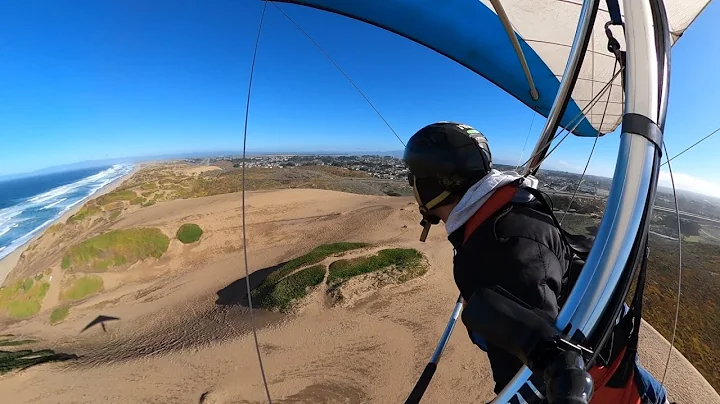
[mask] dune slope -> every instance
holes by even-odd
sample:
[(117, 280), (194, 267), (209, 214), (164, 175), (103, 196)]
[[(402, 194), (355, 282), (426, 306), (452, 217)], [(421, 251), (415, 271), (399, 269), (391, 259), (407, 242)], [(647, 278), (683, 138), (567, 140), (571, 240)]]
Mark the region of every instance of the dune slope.
[[(140, 226), (158, 228), (172, 239), (163, 257), (146, 259), (128, 268), (102, 273), (105, 290), (73, 306), (67, 319), (51, 327), (45, 315), (11, 324), (6, 332), (31, 337), (54, 349), (79, 355), (77, 360), (46, 364), (0, 377), (0, 395), (18, 403), (128, 403), (133, 402), (266, 403), (245, 297), (245, 276), (239, 193), (162, 202), (125, 214), (109, 228), (124, 229)], [(452, 279), (452, 250), (441, 227), (433, 229), (426, 243), (419, 242), (419, 216), (410, 197), (363, 196), (323, 190), (292, 189), (254, 192), (247, 194), (247, 243), (250, 280), (254, 287), (277, 266), (322, 244), (344, 241), (370, 243), (373, 248), (412, 248), (421, 251), (431, 268), (419, 278), (361, 293), (346, 305), (332, 305), (324, 293), (311, 293), (293, 315), (256, 311), (255, 319), (265, 370), (273, 403), (402, 403), (416, 381), (446, 324), (458, 293)], [(455, 331), (424, 401), (429, 402), (484, 402), (492, 398), (493, 384), (486, 355), (472, 345), (461, 325)], [(671, 362), (667, 384), (673, 399), (683, 403), (720, 403), (720, 397), (678, 353)], [(642, 333), (642, 359), (652, 372), (661, 376), (669, 344), (648, 326)], [(180, 225), (187, 222), (197, 223), (204, 231), (198, 243), (184, 244), (171, 237)], [(42, 263), (59, 261), (60, 251), (55, 253)]]

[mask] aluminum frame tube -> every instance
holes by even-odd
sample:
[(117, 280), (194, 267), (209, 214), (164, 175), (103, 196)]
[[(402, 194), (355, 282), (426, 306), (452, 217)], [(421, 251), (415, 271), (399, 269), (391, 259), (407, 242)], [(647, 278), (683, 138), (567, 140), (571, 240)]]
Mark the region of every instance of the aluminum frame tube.
[(529, 86), (531, 98), (536, 102), (539, 98), (539, 94), (536, 88), (527, 62), (512, 25), (501, 3), (501, 0), (490, 0), (491, 3), (503, 25), (513, 46), (514, 49), (525, 74)]
[[(607, 307), (628, 262), (632, 261), (631, 250), (638, 237), (642, 237), (646, 229), (641, 227), (644, 216), (651, 213), (654, 188), (656, 160), (660, 158), (656, 145), (641, 134), (626, 132), (623, 128), (616, 167), (605, 212), (601, 221), (595, 242), (581, 274), (556, 320), (556, 327), (560, 330), (566, 330), (571, 337), (578, 330), (587, 337), (593, 332), (603, 312)], [(669, 74), (667, 67), (669, 49), (656, 45), (663, 42), (654, 28), (659, 24), (667, 31), (667, 25), (655, 20), (654, 15), (664, 11), (662, 0), (624, 1), (627, 50), (626, 93), (625, 114), (641, 114), (662, 128), (664, 124)], [(525, 365), (492, 402), (506, 404), (525, 383), (532, 373)]]

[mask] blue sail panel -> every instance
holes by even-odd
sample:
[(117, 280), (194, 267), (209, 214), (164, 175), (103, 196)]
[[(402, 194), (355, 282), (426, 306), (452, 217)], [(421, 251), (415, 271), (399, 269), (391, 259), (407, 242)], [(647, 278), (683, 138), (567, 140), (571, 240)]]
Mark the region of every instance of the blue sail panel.
[[(500, 19), (492, 10), (478, 0), (278, 0), (336, 13), (373, 25), (407, 38), (431, 49), (453, 60), (490, 81), (547, 118), (559, 87), (559, 80), (541, 58), (522, 38), (518, 38), (539, 94), (539, 100), (533, 100), (525, 74)], [(580, 115), (582, 120), (573, 132), (577, 136), (595, 137), (598, 132), (581, 112), (578, 106), (571, 98), (560, 123), (562, 127), (571, 128), (575, 126)]]

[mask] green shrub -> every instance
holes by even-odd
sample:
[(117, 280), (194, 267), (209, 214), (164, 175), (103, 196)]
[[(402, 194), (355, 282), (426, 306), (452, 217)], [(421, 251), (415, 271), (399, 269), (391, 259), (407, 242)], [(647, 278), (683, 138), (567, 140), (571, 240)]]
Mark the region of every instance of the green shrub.
[(331, 255), (366, 247), (369, 245), (364, 243), (341, 242), (332, 244), (322, 245), (317, 247), (306, 254), (289, 261), (278, 270), (270, 274), (262, 284), (266, 286), (271, 285), (298, 268), (320, 262)]
[(290, 308), (293, 302), (307, 295), (308, 289), (316, 286), (321, 283), (325, 276), (325, 267), (321, 265), (318, 265), (303, 269), (280, 280), (263, 293), (259, 293), (255, 294), (254, 298), (260, 298), (260, 307), (268, 309), (278, 309), (282, 311), (286, 311)]
[(51, 313), (50, 318), (50, 323), (53, 325), (58, 323), (64, 320), (69, 314), (70, 306), (68, 305), (64, 305), (54, 309)]
[(96, 275), (88, 275), (76, 279), (68, 288), (62, 290), (60, 294), (60, 299), (67, 301), (75, 301), (80, 300), (95, 294), (102, 290), (104, 284), (102, 278)]
[(33, 278), (27, 278), (16, 282), (0, 289), (0, 310), (10, 317), (16, 319), (22, 319), (31, 317), (40, 311), (42, 302), (49, 288), (49, 283), (39, 280), (34, 282)]
[(104, 271), (111, 267), (126, 264), (132, 264), (143, 259), (151, 257), (159, 258), (166, 252), (169, 245), (169, 238), (157, 228), (134, 228), (122, 230), (114, 230), (91, 238), (69, 248), (62, 260), (61, 268), (89, 272)]
[(203, 233), (203, 230), (197, 224), (189, 223), (187, 224), (183, 224), (177, 231), (176, 235), (177, 239), (186, 244), (191, 243), (198, 241)]

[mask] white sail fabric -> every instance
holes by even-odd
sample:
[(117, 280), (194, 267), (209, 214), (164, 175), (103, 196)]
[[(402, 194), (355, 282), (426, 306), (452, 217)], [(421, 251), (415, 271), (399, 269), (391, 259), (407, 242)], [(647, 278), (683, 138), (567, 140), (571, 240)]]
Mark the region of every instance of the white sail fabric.
[[(501, 0), (501, 3), (515, 30), (543, 60), (558, 79), (562, 77), (575, 33), (582, 5), (582, 0)], [(608, 42), (604, 27), (610, 19), (605, 0), (601, 0), (592, 35), (572, 97), (582, 111), (611, 79), (616, 57), (606, 49)], [(593, 108), (585, 115), (594, 128), (604, 134), (613, 131), (621, 122), (623, 110), (623, 99), (621, 83), (622, 76), (620, 74), (614, 81), (604, 120), (602, 118), (608, 94), (603, 94)], [(711, 0), (664, 0), (669, 22), (672, 42), (675, 43), (708, 4)], [(612, 32), (625, 51), (624, 35), (621, 27), (612, 27)], [(479, 0), (490, 9), (494, 10), (490, 0)], [(619, 0), (620, 10), (623, 11), (623, 0)]]

